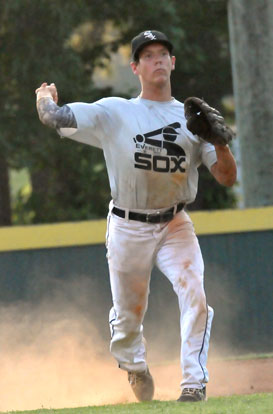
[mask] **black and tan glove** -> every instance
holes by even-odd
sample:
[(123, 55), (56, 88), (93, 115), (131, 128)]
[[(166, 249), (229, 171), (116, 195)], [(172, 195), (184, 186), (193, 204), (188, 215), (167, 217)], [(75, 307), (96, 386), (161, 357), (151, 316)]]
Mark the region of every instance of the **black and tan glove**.
[(189, 131), (203, 139), (208, 142), (214, 145), (220, 145), (224, 146), (230, 142), (235, 136), (234, 132), (225, 123), (224, 119), (218, 110), (209, 106), (205, 101), (199, 98), (195, 97), (188, 97), (184, 103), (184, 107), (185, 117), (187, 121), (187, 127)]

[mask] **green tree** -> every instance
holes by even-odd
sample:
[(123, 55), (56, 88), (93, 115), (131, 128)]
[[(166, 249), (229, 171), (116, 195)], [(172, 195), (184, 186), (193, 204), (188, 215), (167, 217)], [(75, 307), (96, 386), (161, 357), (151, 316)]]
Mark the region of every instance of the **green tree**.
[[(102, 208), (102, 196), (105, 213), (105, 195), (107, 186), (106, 175), (100, 173), (103, 157), (101, 151), (71, 142), (65, 142), (56, 138), (56, 132), (42, 127), (36, 114), (34, 89), (45, 80), (55, 82), (61, 91), (61, 104), (69, 101), (98, 99), (101, 95), (92, 86), (90, 79), (90, 71), (86, 69), (81, 59), (67, 44), (71, 32), (85, 14), (83, 13), (85, 2), (45, 1), (34, 2), (26, 0), (22, 1), (5, 2), (1, 25), (1, 75), (3, 87), (1, 121), (5, 128), (1, 137), (2, 153), (9, 166), (18, 169), (25, 167), (29, 169), (33, 191), (27, 203), (19, 203), (17, 212), (23, 221), (31, 213), (32, 223), (71, 220), (97, 216)], [(89, 199), (97, 201), (91, 204)]]

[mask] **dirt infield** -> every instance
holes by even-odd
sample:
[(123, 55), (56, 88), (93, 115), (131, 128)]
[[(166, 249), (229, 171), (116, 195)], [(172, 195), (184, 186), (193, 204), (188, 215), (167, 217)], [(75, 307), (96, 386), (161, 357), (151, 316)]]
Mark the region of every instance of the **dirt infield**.
[[(244, 394), (264, 392), (273, 392), (273, 382), (272, 378), (273, 366), (273, 359), (269, 358), (265, 359), (237, 360), (231, 360), (221, 361), (213, 360), (207, 365), (210, 373), (210, 381), (207, 387), (208, 396), (226, 396), (236, 394)], [(152, 371), (156, 379), (157, 387), (156, 398), (161, 399), (172, 399), (177, 397), (177, 384), (180, 379), (179, 361), (177, 364), (171, 364), (163, 366), (153, 367)]]
[[(74, 407), (123, 403), (136, 401), (129, 386), (126, 373), (118, 368), (112, 359), (102, 360), (92, 358), (88, 360), (85, 353), (81, 356), (71, 353), (64, 356), (61, 348), (58, 355), (42, 355), (28, 354), (12, 355), (12, 360), (7, 359), (0, 361), (2, 372), (0, 380), (1, 397), (0, 402), (0, 411), (33, 409)], [(273, 358), (266, 359), (221, 361), (217, 360), (210, 361), (209, 368), (211, 380), (207, 388), (209, 397), (216, 396), (226, 396), (234, 394), (243, 394), (263, 392), (273, 392), (272, 374), (273, 370)], [(179, 384), (181, 377), (179, 360), (174, 362), (159, 365), (151, 364), (150, 368), (154, 377), (156, 389), (155, 400), (176, 400), (180, 394)]]
[[(35, 311), (24, 304), (5, 306), (0, 313), (0, 364), (1, 368), (0, 385), (0, 411), (33, 410), (43, 408), (52, 408), (79, 407), (132, 402), (136, 401), (128, 382), (126, 372), (118, 369), (116, 361), (110, 354), (108, 341), (100, 337), (96, 327), (91, 324), (89, 318), (83, 317), (81, 312), (59, 303), (58, 296), (56, 300), (60, 309), (50, 303), (42, 302)], [(273, 353), (266, 355), (271, 358), (243, 359), (218, 359), (233, 355), (236, 350), (227, 343), (226, 348), (212, 344), (208, 367), (210, 375), (210, 381), (207, 388), (209, 397), (264, 392), (273, 392), (272, 374), (273, 370)], [(179, 347), (172, 352), (168, 346), (174, 338), (168, 337), (168, 344), (163, 344), (165, 336), (160, 342), (157, 337), (148, 343), (148, 362), (156, 385), (155, 400), (176, 400), (180, 394), (181, 369), (179, 359)]]
[(224, 361), (216, 363), (212, 363), (211, 370), (211, 380), (210, 385), (208, 388), (211, 395), (219, 395), (242, 394), (266, 392), (273, 392), (273, 359), (255, 359), (253, 360), (242, 360)]

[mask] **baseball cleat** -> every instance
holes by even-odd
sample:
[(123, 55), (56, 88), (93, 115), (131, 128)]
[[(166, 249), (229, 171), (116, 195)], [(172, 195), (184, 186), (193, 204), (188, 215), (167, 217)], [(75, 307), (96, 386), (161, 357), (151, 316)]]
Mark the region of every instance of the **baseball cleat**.
[(147, 369), (146, 371), (138, 372), (128, 372), (128, 380), (135, 395), (139, 402), (140, 401), (150, 401), (153, 399), (154, 391), (154, 382), (148, 368)]
[(195, 402), (206, 401), (206, 387), (201, 388), (203, 389), (189, 388), (184, 388), (182, 391), (181, 395), (178, 399), (177, 401), (180, 402)]

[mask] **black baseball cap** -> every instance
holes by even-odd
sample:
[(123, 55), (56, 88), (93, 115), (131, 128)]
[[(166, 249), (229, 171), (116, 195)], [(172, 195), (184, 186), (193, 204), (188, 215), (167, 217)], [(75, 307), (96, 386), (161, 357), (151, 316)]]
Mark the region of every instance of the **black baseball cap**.
[(172, 53), (173, 47), (172, 43), (170, 42), (165, 34), (159, 31), (153, 30), (148, 30), (142, 32), (132, 39), (131, 45), (132, 49), (132, 57), (135, 62), (138, 58), (140, 50), (149, 44), (154, 43), (154, 42), (161, 43), (166, 46), (170, 53)]

